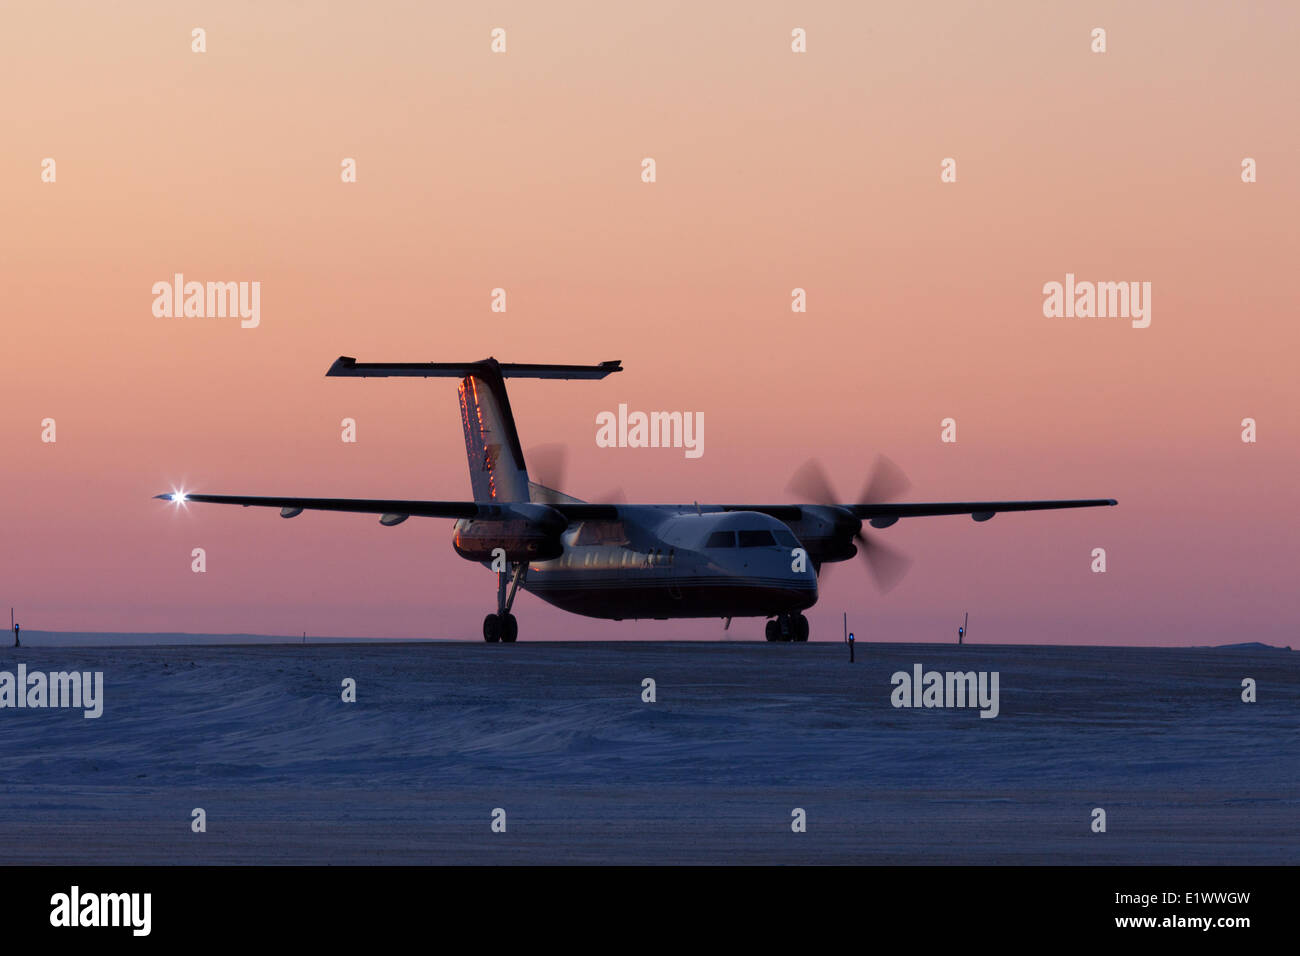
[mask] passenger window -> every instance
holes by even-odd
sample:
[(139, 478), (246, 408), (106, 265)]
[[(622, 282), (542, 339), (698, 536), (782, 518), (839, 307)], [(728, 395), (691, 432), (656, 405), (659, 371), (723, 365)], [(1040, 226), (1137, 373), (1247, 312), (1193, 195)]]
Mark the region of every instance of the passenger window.
[(735, 541), (735, 532), (731, 531), (714, 531), (708, 538), (705, 544), (705, 548), (709, 549), (726, 548), (732, 548), (736, 546)]
[(775, 546), (776, 542), (771, 531), (764, 529), (758, 530), (742, 530), (738, 532), (739, 538), (739, 544), (741, 548), (752, 547)]
[(594, 521), (588, 520), (579, 524), (574, 535), (574, 544), (579, 546), (588, 545), (615, 544), (627, 544), (628, 539), (624, 525), (617, 521)]

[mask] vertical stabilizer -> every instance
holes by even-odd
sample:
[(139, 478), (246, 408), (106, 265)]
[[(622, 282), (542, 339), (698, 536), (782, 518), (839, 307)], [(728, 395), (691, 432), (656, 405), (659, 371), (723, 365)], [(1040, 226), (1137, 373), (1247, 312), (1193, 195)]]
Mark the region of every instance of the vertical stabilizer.
[(489, 360), (461, 379), (458, 391), (467, 458), (474, 501), (523, 502), (529, 500), (529, 486), (526, 467), (515, 423), (499, 367), (495, 361)]
[(622, 370), (620, 361), (609, 361), (596, 365), (502, 364), (492, 358), (470, 363), (360, 363), (354, 358), (343, 356), (336, 360), (326, 374), (332, 377), (454, 377), (460, 379), (458, 392), (473, 496), (476, 501), (525, 502), (530, 500), (529, 482), (522, 450), (504, 382), (507, 377), (550, 379), (600, 379)]

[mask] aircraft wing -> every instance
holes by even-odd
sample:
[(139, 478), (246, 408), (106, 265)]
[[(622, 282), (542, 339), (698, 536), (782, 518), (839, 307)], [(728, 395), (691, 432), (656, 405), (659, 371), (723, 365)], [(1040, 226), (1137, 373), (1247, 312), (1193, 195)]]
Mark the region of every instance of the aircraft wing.
[[(1049, 510), (1117, 505), (1117, 499), (1059, 499), (1055, 500), (982, 501), (924, 503), (840, 504), (829, 506), (843, 509), (864, 520), (880, 521), (882, 525), (906, 517), (935, 516), (968, 514), (978, 521), (987, 520), (998, 512)], [(781, 520), (798, 520), (802, 515), (802, 508), (811, 506), (791, 505), (735, 505), (720, 506), (725, 511), (754, 511), (768, 514)]]
[(432, 501), (381, 499), (277, 497), (179, 493), (156, 495), (159, 499), (183, 502), (230, 504), (249, 506), (275, 507), (287, 511), (314, 510), (450, 518), (471, 518), (479, 516), (481, 505), (471, 501)]
[(1001, 512), (1048, 510), (1117, 505), (1116, 499), (1067, 499), (1063, 500), (990, 501), (933, 503), (903, 503), (870, 505), (862, 504), (848, 506), (855, 516), (865, 519), (970, 514), (978, 520), (986, 520), (994, 514)]
[(531, 505), (556, 510), (570, 521), (589, 520), (616, 520), (622, 505), (560, 502), (556, 503), (440, 501), (388, 499), (326, 498), (225, 495), (179, 492), (153, 496), (158, 499), (182, 503), (195, 502), (239, 505), (245, 507), (272, 507), (281, 509), (283, 517), (292, 517), (305, 510), (377, 514), (396, 517), (473, 518), (487, 519), (519, 517), (510, 513), (511, 505)]
[[(499, 504), (468, 501), (431, 501), (417, 500), (251, 496), (174, 493), (154, 496), (162, 500), (280, 508), (285, 514), (311, 510), (457, 519), (502, 517), (503, 502)], [(977, 521), (987, 520), (999, 512), (1046, 510), (1117, 505), (1116, 499), (1064, 499), (1046, 500), (831, 505), (850, 512), (860, 519), (890, 523), (904, 517), (969, 514)], [(546, 505), (571, 520), (612, 520), (618, 518), (621, 509), (635, 506), (620, 504), (554, 502)], [(770, 505), (726, 504), (724, 505), (677, 505), (683, 512), (699, 507), (702, 511), (754, 511), (764, 513), (781, 520), (799, 520), (806, 506), (787, 504)]]

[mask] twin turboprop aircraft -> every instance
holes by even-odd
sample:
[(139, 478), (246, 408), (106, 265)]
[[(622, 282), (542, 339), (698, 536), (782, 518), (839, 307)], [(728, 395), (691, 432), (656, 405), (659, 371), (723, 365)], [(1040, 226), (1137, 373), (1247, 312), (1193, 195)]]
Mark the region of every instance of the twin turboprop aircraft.
[(363, 363), (341, 356), (325, 374), (332, 377), (457, 377), (473, 500), (450, 501), (214, 495), (179, 492), (155, 496), (165, 500), (275, 507), (286, 519), (310, 510), (379, 514), (386, 527), (413, 517), (454, 518), (453, 547), (465, 559), (482, 563), (497, 573), (497, 608), (484, 619), (483, 636), (487, 642), (515, 642), (519, 627), (511, 608), (520, 587), (565, 611), (605, 619), (765, 617), (767, 641), (807, 641), (810, 627), (803, 611), (817, 602), (819, 573), (824, 565), (861, 555), (880, 588), (888, 590), (907, 569), (908, 559), (862, 532), (864, 522), (879, 530), (910, 517), (967, 514), (977, 521), (989, 520), (995, 513), (1115, 505), (1115, 499), (890, 503), (908, 484), (896, 467), (881, 458), (857, 503), (838, 503), (819, 465), (810, 461), (797, 474), (790, 488), (810, 500), (808, 504), (645, 505), (585, 502), (530, 480), (505, 387), (505, 378), (600, 379), (623, 369), (617, 360), (595, 365), (504, 364), (492, 358), (470, 363)]

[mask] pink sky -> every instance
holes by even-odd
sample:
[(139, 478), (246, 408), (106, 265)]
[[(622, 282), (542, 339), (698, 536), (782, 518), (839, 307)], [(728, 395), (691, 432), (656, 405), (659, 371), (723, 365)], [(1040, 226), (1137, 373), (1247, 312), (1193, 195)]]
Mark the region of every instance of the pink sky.
[[(864, 639), (949, 640), (968, 609), (972, 641), (1169, 644), (1296, 642), (1297, 284), (1300, 139), (1295, 4), (817, 4), (500, 4), (451, 12), (426, 4), (46, 3), (0, 10), (0, 87), (7, 91), (0, 183), (4, 367), (0, 382), (0, 595), (28, 629), (475, 637), (494, 600), (494, 578), (450, 550), (450, 522), (414, 519), (389, 530), (369, 516), (308, 514), (287, 523), (270, 511), (195, 506), (182, 515), (149, 497), (178, 485), (212, 493), (461, 498), (470, 494), (453, 381), (325, 380), (332, 359), (623, 362), (627, 371), (601, 382), (517, 382), (510, 389), (524, 445), (569, 443), (569, 492), (591, 498), (621, 486), (632, 501), (777, 501), (801, 461), (819, 455), (850, 497), (880, 451), (910, 474), (913, 500), (1115, 496), (1115, 510), (906, 520), (880, 534), (917, 561), (903, 585), (881, 598), (855, 563), (834, 568), (810, 617), (814, 637), (838, 639), (843, 610)], [(595, 414), (619, 406), (704, 412), (706, 454), (595, 447)], [(1135, 330), (1126, 319), (1044, 319), (1042, 285), (1069, 272), (1083, 279), (1152, 282), (1152, 326)], [(192, 279), (261, 282), (262, 320), (154, 318), (151, 286), (178, 271)], [(525, 595), (516, 606), (523, 638), (720, 637), (721, 621), (620, 624), (571, 617)], [(343, 416), (359, 421), (358, 444), (338, 440)], [(958, 443), (939, 443), (942, 418), (958, 420)], [(190, 572), (190, 548), (207, 549), (208, 573)], [(1107, 548), (1108, 573), (1089, 572), (1092, 548)], [(809, 313), (790, 313), (792, 288), (807, 289)], [(736, 620), (732, 635), (757, 639), (762, 623)], [(790, 53), (792, 28), (808, 30), (808, 53)], [(342, 158), (357, 159), (358, 183), (339, 182)], [(507, 289), (508, 313), (489, 312), (492, 288)], [(1259, 442), (1240, 442), (1242, 418), (1258, 420)], [(495, 26), (507, 29), (507, 54), (488, 51)], [(939, 182), (942, 158), (957, 159), (957, 183)], [(1258, 183), (1241, 183), (1242, 157), (1258, 161)], [(658, 182), (640, 182), (642, 157), (656, 158)], [(190, 52), (193, 27), (206, 28), (208, 53)], [(1095, 26), (1108, 30), (1108, 52), (1089, 51)], [(42, 158), (57, 160), (57, 183), (41, 183)], [(57, 420), (57, 443), (40, 441), (45, 417)]]

